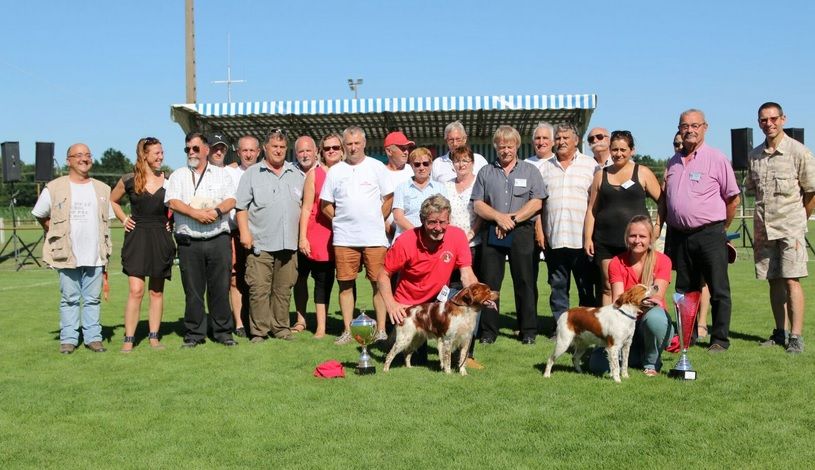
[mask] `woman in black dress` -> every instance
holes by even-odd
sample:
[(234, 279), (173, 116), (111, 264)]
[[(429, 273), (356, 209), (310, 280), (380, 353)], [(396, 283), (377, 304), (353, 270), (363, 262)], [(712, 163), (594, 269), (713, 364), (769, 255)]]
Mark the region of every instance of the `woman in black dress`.
[[(159, 139), (148, 137), (139, 140), (137, 144), (137, 158), (133, 173), (124, 175), (111, 192), (111, 203), (116, 216), (124, 226), (125, 236), (121, 254), (123, 271), (129, 278), (129, 294), (124, 314), (125, 334), (121, 352), (130, 352), (134, 344), (136, 327), (139, 320), (142, 300), (145, 288), (145, 279), (149, 278), (148, 288), (150, 293), (149, 314), (148, 318), (150, 346), (155, 349), (163, 349), (158, 333), (163, 312), (163, 293), (165, 279), (170, 279), (175, 249), (168, 223), (168, 211), (164, 204), (166, 178), (161, 169), (164, 153)], [(130, 200), (131, 214), (127, 216), (119, 203), (126, 194)]]
[[(636, 215), (648, 215), (645, 201), (648, 196), (655, 202), (659, 199), (661, 192), (660, 185), (655, 175), (648, 167), (639, 165), (632, 160), (635, 150), (633, 137), (630, 131), (613, 131), (610, 138), (610, 145), (612, 164), (601, 171), (596, 172), (590, 191), (589, 202), (584, 224), (584, 249), (600, 268), (602, 275), (602, 305), (608, 305), (612, 302), (611, 287), (608, 279), (608, 267), (611, 259), (627, 250), (625, 232), (627, 223)], [(654, 239), (658, 238), (659, 232), (655, 226), (654, 231)]]

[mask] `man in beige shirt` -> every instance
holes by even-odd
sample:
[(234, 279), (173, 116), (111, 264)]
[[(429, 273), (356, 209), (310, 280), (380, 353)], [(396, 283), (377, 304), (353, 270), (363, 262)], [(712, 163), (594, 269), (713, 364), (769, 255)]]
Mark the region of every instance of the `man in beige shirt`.
[(767, 346), (779, 345), (785, 346), (788, 353), (797, 354), (803, 352), (804, 296), (799, 279), (807, 276), (807, 249), (806, 242), (807, 222), (815, 206), (815, 158), (810, 150), (784, 133), (783, 128), (787, 119), (778, 103), (768, 102), (761, 105), (758, 111), (758, 123), (767, 139), (749, 153), (749, 171), (746, 181), (747, 188), (755, 190), (754, 228), (755, 232), (754, 253), (757, 279), (768, 279), (770, 290), (770, 301), (776, 325), (770, 338), (760, 345)]

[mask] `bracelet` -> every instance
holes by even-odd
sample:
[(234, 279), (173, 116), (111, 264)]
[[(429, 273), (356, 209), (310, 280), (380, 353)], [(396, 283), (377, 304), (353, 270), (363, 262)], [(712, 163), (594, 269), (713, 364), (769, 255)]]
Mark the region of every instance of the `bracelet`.
[(223, 213), (219, 207), (215, 207), (215, 211), (219, 218), (220, 217), (224, 214)]

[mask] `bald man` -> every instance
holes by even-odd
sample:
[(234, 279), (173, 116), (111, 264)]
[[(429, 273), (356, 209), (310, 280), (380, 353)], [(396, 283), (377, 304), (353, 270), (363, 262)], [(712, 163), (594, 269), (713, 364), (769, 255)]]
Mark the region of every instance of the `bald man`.
[(43, 261), (58, 271), (61, 295), (60, 308), (60, 354), (74, 353), (79, 341), (80, 317), (84, 346), (94, 352), (106, 352), (102, 342), (100, 319), (100, 300), (103, 283), (104, 268), (108, 261), (112, 248), (110, 236), (109, 220), (111, 215), (109, 186), (88, 176), (93, 163), (93, 156), (86, 144), (78, 143), (69, 147), (67, 154), (68, 175), (57, 178), (47, 184), (31, 212), (47, 233), (44, 238)]
[(589, 131), (587, 139), (595, 160), (602, 168), (608, 166), (612, 163), (610, 149), (610, 141), (609, 143), (610, 134), (608, 130), (604, 128), (596, 127)]

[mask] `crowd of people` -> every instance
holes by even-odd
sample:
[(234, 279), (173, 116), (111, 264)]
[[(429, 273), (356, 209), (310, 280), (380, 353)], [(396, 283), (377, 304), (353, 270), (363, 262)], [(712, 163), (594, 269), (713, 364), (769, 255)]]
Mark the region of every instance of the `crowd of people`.
[[(237, 346), (236, 336), (257, 344), (273, 338), (286, 340), (307, 329), (308, 277), (313, 278), (314, 338), (326, 337), (328, 308), (336, 279), (343, 327), (334, 341), (338, 345), (352, 343), (350, 324), (356, 307), (357, 279), (364, 266), (377, 323), (376, 341), (386, 341), (392, 325), (402, 323), (407, 305), (451, 298), (455, 290), (480, 281), (499, 291), (509, 265), (517, 317), (515, 333), (523, 345), (534, 345), (539, 332), (538, 287), (541, 257), (546, 263), (550, 313), (555, 322), (570, 306), (570, 286), (573, 277), (581, 306), (608, 305), (634, 284), (657, 285), (656, 306), (640, 315), (631, 363), (650, 376), (659, 375), (660, 354), (674, 334), (664, 297), (674, 269), (676, 291), (709, 290), (711, 318), (709, 353), (728, 351), (732, 304), (728, 271), (727, 232), (743, 195), (728, 157), (704, 141), (708, 126), (703, 111), (693, 108), (680, 114), (673, 154), (661, 182), (649, 168), (634, 162), (635, 138), (629, 131), (594, 128), (587, 133), (592, 157), (579, 152), (580, 131), (571, 123), (538, 123), (530, 137), (536, 154), (520, 159), (521, 135), (511, 125), (498, 126), (492, 138), (497, 158), (491, 163), (471, 149), (462, 122), (449, 123), (443, 131), (449, 151), (437, 157), (396, 130), (384, 138), (386, 164), (366, 154), (366, 132), (356, 125), (317, 141), (306, 135), (294, 139), (294, 162), (286, 161), (290, 138), (284, 129), (272, 129), (262, 142), (250, 134), (237, 140), (237, 163), (225, 165), (230, 143), (223, 135), (193, 132), (184, 137), (187, 165), (166, 175), (162, 172), (163, 146), (156, 138), (139, 139), (133, 173), (124, 175), (113, 189), (89, 176), (93, 160), (87, 145), (74, 143), (67, 151), (68, 174), (48, 183), (32, 212), (46, 231), (43, 259), (60, 273), (60, 353), (73, 353), (81, 338), (90, 350), (103, 353), (99, 306), (111, 247), (109, 219), (115, 216), (126, 230), (120, 258), (129, 284), (121, 352), (132, 352), (145, 288), (149, 291), (148, 346), (159, 350), (164, 287), (177, 255), (185, 298), (183, 348), (195, 348), (208, 338), (225, 346)], [(758, 109), (758, 123), (766, 139), (749, 154), (745, 185), (755, 193), (755, 262), (757, 279), (768, 279), (775, 328), (764, 346), (782, 345), (790, 353), (803, 353), (804, 296), (799, 280), (807, 275), (806, 223), (815, 205), (815, 161), (810, 150), (784, 133), (785, 116), (780, 105), (768, 101)], [(498, 340), (500, 303), (483, 309), (475, 337), (485, 346)], [(665, 254), (656, 250), (665, 225)], [(646, 202), (649, 197), (657, 208), (652, 221)], [(296, 316), (289, 314), (292, 293)]]

